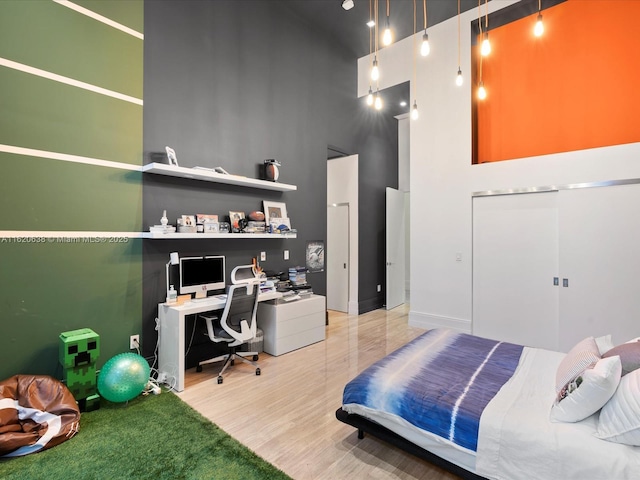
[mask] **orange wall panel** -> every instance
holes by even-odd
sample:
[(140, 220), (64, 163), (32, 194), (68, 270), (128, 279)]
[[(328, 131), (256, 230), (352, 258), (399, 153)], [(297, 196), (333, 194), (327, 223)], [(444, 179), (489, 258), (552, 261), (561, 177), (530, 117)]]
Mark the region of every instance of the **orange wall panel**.
[(482, 75), (488, 95), (486, 100), (477, 102), (478, 163), (497, 161), (636, 142), (640, 142), (640, 36), (637, 32), (637, 23), (640, 16), (640, 0), (569, 0), (542, 12), (545, 29), (544, 35), (538, 39), (532, 35), (537, 13), (490, 31), (489, 36), (492, 46), (492, 54), (483, 60)]

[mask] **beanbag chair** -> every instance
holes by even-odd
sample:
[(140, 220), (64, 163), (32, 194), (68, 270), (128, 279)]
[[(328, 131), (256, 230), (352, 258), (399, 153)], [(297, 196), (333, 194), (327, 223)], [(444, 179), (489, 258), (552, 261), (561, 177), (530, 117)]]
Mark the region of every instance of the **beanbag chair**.
[(0, 457), (13, 457), (33, 453), (50, 448), (61, 443), (75, 435), (79, 429), (80, 412), (77, 403), (68, 388), (61, 381), (49, 376), (17, 375), (0, 382)]

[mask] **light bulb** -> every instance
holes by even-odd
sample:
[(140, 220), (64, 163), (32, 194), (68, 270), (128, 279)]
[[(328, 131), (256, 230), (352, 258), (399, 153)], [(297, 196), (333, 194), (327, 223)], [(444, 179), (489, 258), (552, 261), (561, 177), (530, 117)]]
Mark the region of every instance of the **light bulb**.
[(373, 66), (371, 72), (371, 78), (373, 81), (377, 81), (379, 78), (380, 74), (378, 65), (377, 58), (374, 58)]
[(416, 101), (414, 99), (414, 102), (411, 113), (411, 117), (413, 120), (417, 120), (419, 118), (419, 114)]
[(482, 56), (487, 56), (489, 55), (491, 51), (491, 47), (488, 36), (488, 32), (485, 32), (481, 47), (481, 52)]
[(459, 67), (456, 78), (456, 84), (457, 86), (461, 86), (463, 83), (463, 78), (461, 68)]
[(374, 101), (373, 93), (371, 88), (370, 86), (366, 101), (369, 106), (373, 105)]
[(430, 52), (430, 47), (428, 37), (428, 35), (425, 30), (425, 33), (423, 34), (423, 38), (420, 51), (421, 55), (424, 57), (428, 56)]
[(537, 19), (534, 29), (534, 35), (537, 37), (541, 37), (544, 32), (544, 25), (542, 20), (542, 16), (539, 12)]
[(377, 110), (381, 110), (382, 108), (382, 100), (378, 93), (376, 93), (374, 104), (375, 109)]
[(389, 18), (387, 15), (386, 20), (386, 26), (384, 31), (382, 41), (383, 39), (383, 45), (387, 46), (391, 44), (393, 40), (392, 37), (391, 29), (390, 28)]
[(486, 90), (482, 81), (481, 81), (479, 85), (478, 92), (478, 97), (481, 101), (482, 100), (486, 99), (487, 95), (487, 94)]

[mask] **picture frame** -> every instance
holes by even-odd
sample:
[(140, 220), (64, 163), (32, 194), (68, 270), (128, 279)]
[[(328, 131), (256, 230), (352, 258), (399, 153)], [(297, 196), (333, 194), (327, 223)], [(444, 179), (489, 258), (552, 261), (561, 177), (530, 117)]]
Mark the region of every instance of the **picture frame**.
[(271, 218), (288, 218), (286, 204), (282, 202), (263, 201), (263, 208), (265, 216), (265, 221), (268, 226)]
[(325, 246), (323, 241), (309, 241), (306, 245), (306, 254), (305, 256), (307, 272), (314, 273), (323, 272), (325, 267)]
[(175, 166), (179, 166), (176, 155), (175, 150), (168, 146), (166, 146), (165, 149), (167, 154), (169, 165)]
[(235, 211), (229, 211), (229, 225), (230, 223), (232, 233), (237, 233), (241, 231), (240, 220), (245, 219), (245, 212)]

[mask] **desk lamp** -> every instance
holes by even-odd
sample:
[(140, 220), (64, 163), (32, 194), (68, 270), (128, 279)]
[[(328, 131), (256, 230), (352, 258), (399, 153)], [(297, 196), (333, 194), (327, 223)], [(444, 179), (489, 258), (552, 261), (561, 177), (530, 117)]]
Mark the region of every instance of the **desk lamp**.
[(169, 301), (169, 290), (170, 284), (169, 286), (170, 278), (170, 273), (169, 269), (170, 265), (178, 265), (179, 263), (179, 256), (177, 252), (171, 252), (170, 255), (170, 261), (166, 263), (166, 301)]

